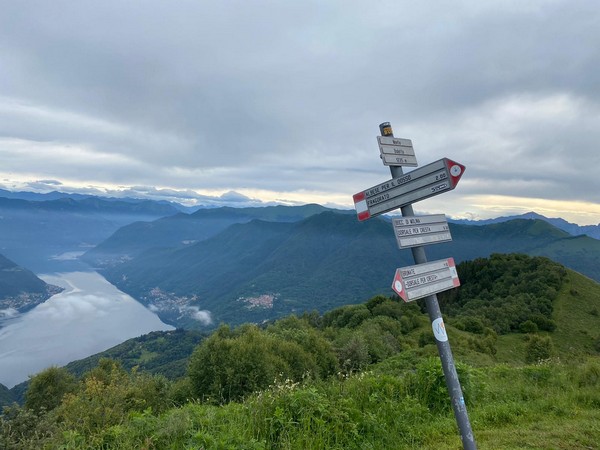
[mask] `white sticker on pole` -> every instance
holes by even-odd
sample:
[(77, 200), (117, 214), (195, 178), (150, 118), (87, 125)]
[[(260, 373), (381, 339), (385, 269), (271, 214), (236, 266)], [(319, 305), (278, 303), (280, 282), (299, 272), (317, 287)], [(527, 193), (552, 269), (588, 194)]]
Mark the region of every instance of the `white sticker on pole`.
[(436, 318), (432, 323), (432, 327), (434, 335), (437, 340), (441, 342), (445, 342), (448, 341), (448, 337), (446, 332), (444, 323), (442, 318)]

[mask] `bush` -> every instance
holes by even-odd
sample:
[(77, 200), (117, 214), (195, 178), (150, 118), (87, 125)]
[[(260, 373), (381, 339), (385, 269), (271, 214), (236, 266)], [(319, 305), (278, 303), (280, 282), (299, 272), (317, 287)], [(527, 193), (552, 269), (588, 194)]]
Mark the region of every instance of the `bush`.
[(50, 448), (47, 444), (57, 433), (58, 429), (58, 425), (53, 416), (43, 411), (39, 413), (31, 409), (25, 408), (15, 404), (10, 407), (4, 407), (0, 419), (0, 449), (12, 450), (31, 449)]
[[(451, 410), (451, 401), (442, 367), (439, 358), (431, 357), (418, 365), (415, 372), (409, 379), (409, 389), (414, 396), (420, 400), (423, 405), (433, 412), (442, 412)], [(470, 405), (473, 396), (473, 382), (472, 369), (468, 366), (457, 362), (456, 369), (461, 385), (465, 402)]]
[(551, 332), (556, 329), (556, 322), (553, 320), (540, 314), (531, 314), (530, 320), (535, 323), (540, 330)]
[[(331, 343), (325, 338), (321, 332), (314, 328), (309, 324), (308, 320), (294, 316), (290, 316), (279, 320), (274, 325), (267, 327), (267, 333), (273, 335), (286, 341), (290, 341), (300, 346), (309, 356), (310, 354), (317, 366), (309, 369), (313, 371), (312, 375), (316, 378), (325, 378), (338, 372), (338, 359)], [(306, 371), (309, 367), (300, 367), (300, 370)]]
[(539, 330), (537, 324), (530, 320), (528, 320), (520, 324), (520, 331), (523, 333), (535, 333)]
[(536, 363), (550, 358), (554, 352), (554, 348), (552, 340), (549, 336), (543, 336), (531, 335), (525, 347), (525, 363)]
[(365, 320), (371, 317), (371, 312), (364, 303), (357, 305), (348, 305), (335, 309), (324, 314), (323, 319), (323, 324), (325, 327), (332, 326), (338, 328), (342, 328), (346, 327), (351, 328), (355, 328), (361, 324)]
[(351, 373), (363, 369), (370, 363), (369, 348), (363, 335), (359, 333), (354, 333), (350, 339), (339, 351), (339, 357), (341, 364), (340, 364), (345, 373)]
[(61, 402), (64, 395), (75, 391), (77, 387), (77, 381), (73, 375), (64, 368), (51, 367), (30, 378), (30, 382), (25, 397), (25, 407), (39, 413), (42, 410), (50, 411), (57, 407)]
[(61, 404), (55, 410), (58, 420), (67, 429), (81, 434), (94, 436), (106, 428), (123, 423), (130, 413), (135, 412), (149, 411), (158, 414), (166, 410), (171, 404), (169, 397), (170, 385), (165, 377), (146, 374), (138, 374), (134, 369), (130, 374), (126, 371), (115, 361), (108, 359), (101, 359), (98, 366), (87, 373), (75, 392), (66, 394)]
[(496, 343), (497, 339), (497, 335), (494, 333), (492, 334), (488, 334), (485, 336), (469, 337), (467, 341), (470, 348), (480, 353), (484, 353), (493, 356), (497, 353)]
[(486, 328), (484, 323), (482, 319), (478, 317), (468, 316), (462, 317), (456, 321), (455, 325), (458, 329), (469, 332), (477, 334), (483, 334)]
[(600, 363), (597, 361), (589, 361), (577, 371), (576, 377), (579, 387), (591, 387), (600, 386)]
[(233, 332), (227, 327), (222, 327), (201, 343), (192, 354), (188, 371), (194, 395), (218, 403), (240, 400), (250, 393), (265, 389), (278, 379), (290, 379), (297, 381), (305, 376), (316, 377), (319, 371), (315, 356), (305, 350), (296, 342), (283, 340), (278, 336), (262, 331), (254, 325), (244, 325)]
[(434, 336), (431, 330), (427, 330), (419, 333), (418, 342), (419, 347), (424, 347), (429, 344), (434, 344), (435, 346), (436, 342)]

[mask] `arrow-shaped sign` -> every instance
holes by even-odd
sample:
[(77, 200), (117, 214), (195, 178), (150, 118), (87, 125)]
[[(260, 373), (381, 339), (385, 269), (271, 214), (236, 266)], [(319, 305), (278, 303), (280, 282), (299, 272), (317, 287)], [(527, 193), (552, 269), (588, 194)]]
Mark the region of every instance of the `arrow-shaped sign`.
[(358, 193), (353, 196), (358, 219), (362, 221), (407, 205), (454, 189), (465, 170), (465, 166), (449, 159), (444, 158), (409, 172), (399, 178), (395, 178)]
[(397, 269), (392, 284), (392, 289), (406, 302), (408, 302), (456, 287), (460, 285), (453, 257), (445, 259), (406, 267)]

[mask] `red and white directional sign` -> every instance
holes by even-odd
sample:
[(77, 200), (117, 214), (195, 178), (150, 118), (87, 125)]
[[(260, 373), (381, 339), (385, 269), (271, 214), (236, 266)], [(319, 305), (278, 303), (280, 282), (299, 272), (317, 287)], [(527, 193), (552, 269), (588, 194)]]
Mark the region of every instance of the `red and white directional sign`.
[(406, 267), (397, 269), (392, 284), (392, 289), (406, 302), (408, 302), (456, 287), (460, 285), (453, 257), (445, 259)]
[(358, 193), (353, 196), (359, 222), (373, 217), (407, 205), (454, 189), (465, 171), (465, 166), (449, 159), (444, 158), (409, 172), (399, 178), (395, 178)]
[(416, 216), (397, 218), (393, 218), (392, 221), (397, 241), (400, 249), (408, 248), (416, 246), (446, 242), (451, 241), (452, 239), (448, 224), (444, 214), (435, 214), (437, 215)]
[(390, 137), (378, 136), (377, 138), (383, 164), (389, 166), (416, 166), (418, 165), (414, 150), (412, 143), (409, 139), (405, 139)]

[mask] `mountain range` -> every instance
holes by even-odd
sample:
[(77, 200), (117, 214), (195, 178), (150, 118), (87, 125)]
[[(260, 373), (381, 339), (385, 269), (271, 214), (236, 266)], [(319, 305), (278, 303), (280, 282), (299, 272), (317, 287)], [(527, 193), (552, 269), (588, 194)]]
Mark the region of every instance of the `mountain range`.
[(534, 212), (529, 212), (519, 215), (504, 216), (496, 218), (481, 220), (449, 219), (450, 222), (468, 225), (486, 225), (504, 222), (517, 219), (533, 219), (542, 220), (549, 223), (558, 228), (574, 236), (581, 235), (587, 235), (596, 239), (600, 239), (600, 224), (596, 225), (589, 225), (581, 226), (567, 221), (561, 218), (549, 218)]
[[(214, 325), (221, 322), (236, 323), (248, 321), (259, 322), (291, 313), (314, 309), (324, 311), (381, 293), (388, 294), (395, 268), (413, 264), (410, 252), (398, 250), (391, 224), (386, 218), (377, 218), (360, 224), (353, 214), (329, 210), (310, 215), (303, 220), (283, 222), (255, 219), (248, 221), (250, 211), (211, 210), (215, 217), (209, 218), (205, 211), (198, 211), (195, 218), (171, 217), (152, 222), (162, 230), (156, 234), (153, 226), (146, 224), (147, 232), (138, 223), (122, 229), (98, 247), (84, 255), (83, 259), (99, 267), (109, 281), (155, 311), (165, 322), (188, 328), (200, 327), (195, 318), (210, 315)], [(517, 219), (488, 225), (468, 225), (450, 223), (453, 242), (429, 246), (427, 250), (430, 260), (452, 257), (458, 262), (497, 253), (517, 252), (548, 257), (596, 280), (600, 280), (600, 241), (586, 236), (573, 236), (542, 220), (530, 219)], [(193, 237), (181, 222), (189, 221), (211, 230), (209, 236), (203, 239), (198, 229)], [(136, 246), (132, 246), (126, 237), (135, 235)]]
[(271, 222), (296, 222), (329, 209), (315, 204), (308, 205), (294, 207), (284, 206), (277, 206), (242, 208), (225, 207), (210, 209), (201, 209), (192, 214), (181, 213), (163, 218), (150, 222), (136, 222), (122, 227), (107, 239), (86, 253), (83, 258), (87, 262), (96, 267), (104, 268), (116, 265), (123, 261), (140, 255), (143, 251), (155, 248), (168, 248), (185, 247), (207, 239), (214, 236), (233, 224), (246, 223), (256, 219)]
[[(323, 311), (380, 293), (389, 294), (391, 279), (396, 268), (413, 264), (410, 251), (397, 249), (389, 217), (374, 218), (364, 223), (358, 222), (353, 211), (328, 209), (319, 205), (200, 209), (189, 215), (169, 203), (131, 199), (111, 199), (75, 194), (52, 193), (48, 194), (16, 193), (8, 194), (0, 189), (0, 251), (19, 265), (37, 272), (82, 266), (77, 257), (101, 271), (108, 280), (156, 312), (165, 322), (188, 328), (201, 328), (200, 323), (263, 321), (294, 312), (316, 309)], [(581, 233), (593, 234), (597, 227), (580, 227), (560, 219), (548, 219), (533, 213), (484, 221), (450, 221), (453, 242), (428, 247), (429, 260), (452, 257), (458, 262), (495, 253), (517, 252), (546, 256), (596, 280), (600, 280), (600, 241)]]
[(57, 271), (58, 266), (63, 270), (69, 270), (68, 263), (76, 264), (75, 257), (106, 239), (119, 228), (134, 221), (148, 221), (181, 212), (172, 205), (147, 200), (127, 201), (105, 199), (97, 197), (62, 197), (49, 200), (27, 200), (20, 198), (9, 198), (0, 196), (0, 252), (20, 265), (36, 272)]

